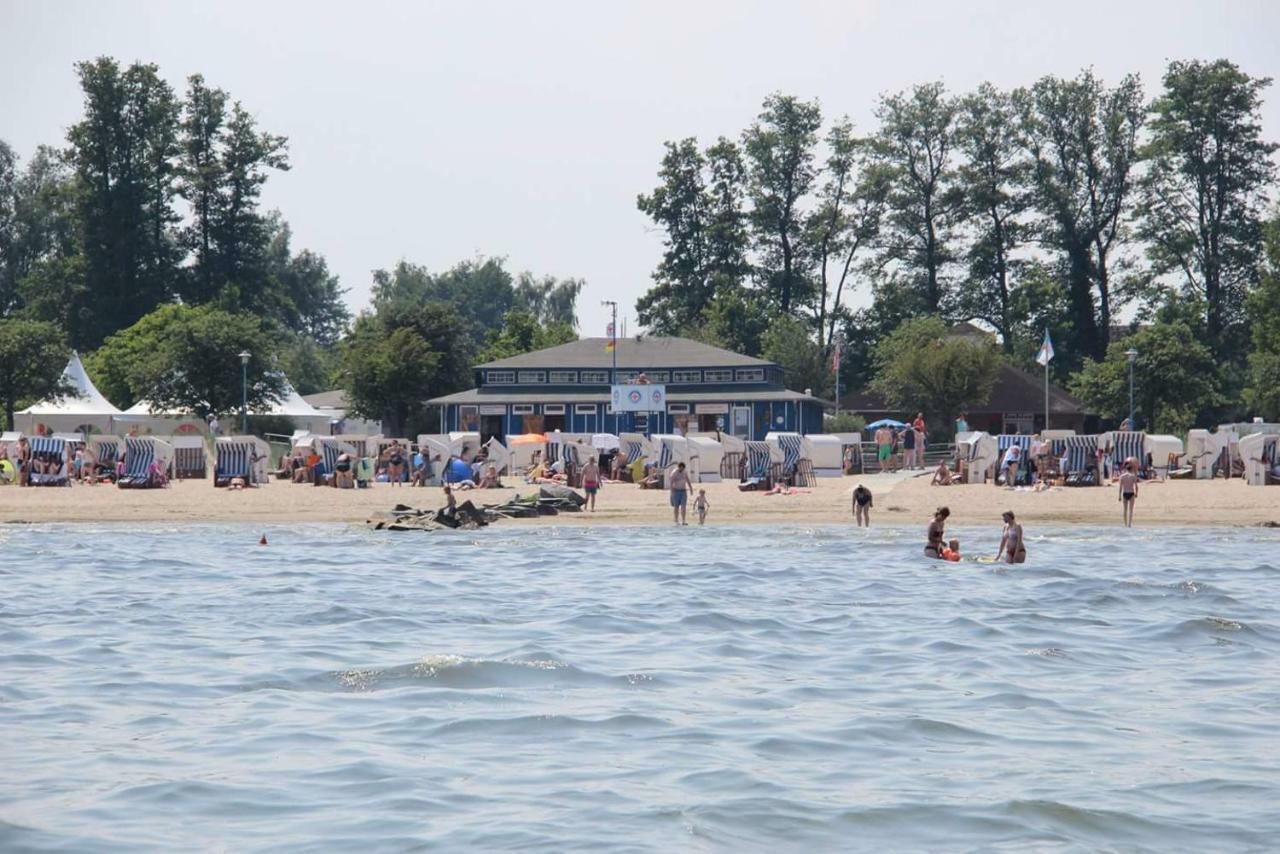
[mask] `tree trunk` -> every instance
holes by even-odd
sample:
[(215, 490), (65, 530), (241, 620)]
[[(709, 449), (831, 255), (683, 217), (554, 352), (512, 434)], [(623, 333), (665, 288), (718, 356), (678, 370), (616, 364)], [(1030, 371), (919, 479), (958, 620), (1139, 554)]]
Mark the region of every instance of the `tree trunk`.
[(1106, 347), (1099, 348), (1099, 337), (1094, 305), (1092, 297), (1092, 279), (1090, 273), (1090, 256), (1087, 248), (1077, 245), (1068, 249), (1070, 267), (1069, 274), (1069, 290), (1072, 318), (1082, 352), (1095, 358), (1101, 358)]

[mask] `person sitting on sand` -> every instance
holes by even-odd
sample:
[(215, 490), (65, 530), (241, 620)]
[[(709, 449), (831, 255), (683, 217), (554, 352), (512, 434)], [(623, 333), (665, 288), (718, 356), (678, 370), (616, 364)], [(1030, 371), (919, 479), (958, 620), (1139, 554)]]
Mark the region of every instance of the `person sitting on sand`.
[(949, 508), (944, 506), (937, 509), (927, 528), (927, 541), (924, 551), (924, 555), (929, 558), (940, 559), (944, 544), (945, 523), (950, 514)]
[(537, 483), (547, 476), (547, 469), (546, 465), (542, 460), (535, 458), (535, 462), (533, 466), (530, 470), (526, 478), (528, 483)]
[(1022, 526), (1016, 522), (1015, 515), (1012, 511), (1005, 511), (1002, 515), (1004, 526), (1001, 538), (1000, 547), (995, 559), (998, 563), (1003, 555), (1006, 562), (1012, 564), (1026, 562), (1026, 551)]
[(954, 538), (949, 541), (948, 546), (942, 549), (941, 556), (943, 560), (953, 562), (959, 562), (961, 559), (959, 540)]
[(442, 512), (446, 515), (451, 517), (456, 514), (457, 507), (456, 498), (453, 491), (449, 485), (444, 485), (443, 490), (444, 496), (446, 500), (446, 506)]
[(485, 470), (478, 488), (484, 489), (503, 488), (498, 476), (497, 467), (491, 463)]
[(952, 485), (954, 482), (954, 476), (948, 467), (946, 461), (942, 460), (935, 471), (931, 485)]

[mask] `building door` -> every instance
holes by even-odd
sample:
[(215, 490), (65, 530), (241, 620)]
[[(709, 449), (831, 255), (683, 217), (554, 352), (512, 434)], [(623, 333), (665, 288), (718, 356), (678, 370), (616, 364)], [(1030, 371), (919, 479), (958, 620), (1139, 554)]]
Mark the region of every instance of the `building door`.
[(500, 442), (505, 441), (504, 428), (504, 421), (505, 419), (503, 415), (482, 415), (480, 418), (480, 430), (481, 444), (487, 443), (490, 438), (496, 437)]
[(751, 411), (750, 407), (736, 406), (732, 408), (732, 435), (749, 441), (752, 437), (751, 424)]

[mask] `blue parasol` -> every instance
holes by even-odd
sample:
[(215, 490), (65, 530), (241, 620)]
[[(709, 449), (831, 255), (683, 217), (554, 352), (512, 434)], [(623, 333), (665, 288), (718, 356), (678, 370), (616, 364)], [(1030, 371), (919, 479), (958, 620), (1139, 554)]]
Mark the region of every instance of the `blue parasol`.
[(905, 423), (895, 420), (886, 418), (866, 425), (866, 429), (877, 429), (886, 426), (897, 428), (901, 428), (906, 426)]

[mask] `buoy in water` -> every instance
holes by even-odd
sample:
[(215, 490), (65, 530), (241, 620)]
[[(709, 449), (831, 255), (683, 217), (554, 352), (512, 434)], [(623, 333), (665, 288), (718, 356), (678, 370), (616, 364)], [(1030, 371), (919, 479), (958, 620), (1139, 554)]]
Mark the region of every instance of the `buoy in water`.
[(260, 536), (259, 545), (263, 546), (268, 545), (267, 539), (265, 533)]

